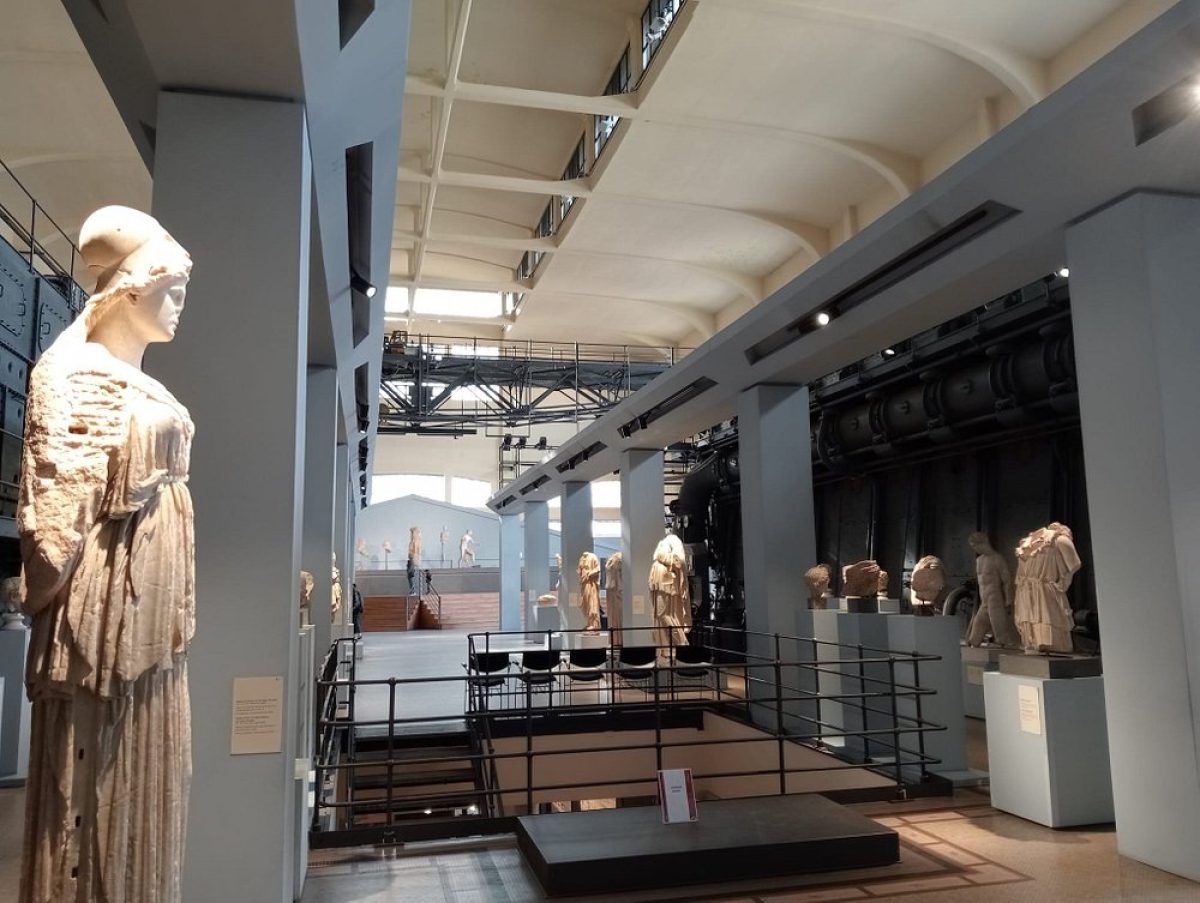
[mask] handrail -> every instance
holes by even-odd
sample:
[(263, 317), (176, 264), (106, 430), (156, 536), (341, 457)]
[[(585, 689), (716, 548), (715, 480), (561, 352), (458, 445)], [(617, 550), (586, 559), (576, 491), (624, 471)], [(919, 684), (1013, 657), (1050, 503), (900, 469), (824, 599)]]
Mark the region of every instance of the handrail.
[[(62, 289), (69, 303), (78, 310), (87, 294), (75, 278), (76, 263), (81, 259), (77, 248), (68, 235), (46, 211), (4, 161), (0, 159), (0, 168), (24, 196), (30, 205), (29, 223), (25, 225), (18, 214), (0, 200), (0, 219), (12, 232), (14, 237), (26, 246), (25, 257), (31, 271), (63, 281)], [(69, 249), (68, 264), (64, 267), (37, 237), (38, 216), (49, 224)], [(38, 269), (34, 261), (39, 261), (48, 273)]]
[[(551, 792), (608, 786), (650, 786), (655, 778), (635, 773), (569, 782), (537, 782), (537, 762), (555, 757), (652, 751), (657, 769), (672, 750), (775, 743), (778, 751), (772, 768), (749, 762), (746, 768), (693, 772), (696, 781), (778, 776), (778, 793), (788, 793), (788, 775), (853, 769), (888, 775), (897, 797), (905, 798), (910, 780), (927, 781), (929, 766), (940, 761), (927, 751), (924, 735), (948, 729), (923, 717), (923, 700), (935, 691), (921, 685), (919, 667), (940, 657), (920, 652), (905, 653), (811, 638), (736, 631), (751, 640), (768, 639), (773, 655), (745, 654), (737, 661), (715, 661), (716, 645), (698, 662), (680, 660), (673, 642), (648, 646), (654, 657), (642, 668), (620, 659), (620, 643), (605, 650), (603, 664), (570, 667), (553, 643), (585, 632), (568, 630), (546, 633), (544, 644), (514, 648), (503, 638), (531, 636), (525, 630), (469, 633), (464, 673), (427, 677), (358, 679), (354, 672), (340, 677), (327, 660), (316, 686), (326, 701), (359, 689), (388, 688), (387, 716), (365, 720), (339, 718), (336, 705), (323, 704), (316, 729), (324, 744), (318, 755), (319, 780), (313, 818), (314, 832), (321, 832), (321, 813), (333, 813), (341, 830), (315, 834), (312, 842), (321, 845), (426, 836), (431, 829), (396, 820), (415, 807), (461, 807), (464, 796), (477, 798), (486, 809), (489, 830), (505, 830), (504, 800), (524, 795), (526, 811), (534, 811), (534, 798)], [(589, 744), (567, 748), (545, 748), (534, 742), (542, 727), (563, 714), (581, 718), (622, 715), (653, 729), (653, 741), (630, 740), (628, 734), (612, 745)], [(327, 782), (342, 788), (365, 763), (354, 755), (354, 738), (361, 733), (386, 740), (386, 755), (366, 763), (388, 774), (386, 798), (362, 800), (327, 792)], [(473, 738), (469, 752), (395, 755), (395, 740), (414, 725), (464, 724)], [(474, 790), (438, 790), (415, 786), (401, 799), (392, 795), (396, 770), (467, 762), (477, 777)], [(462, 685), (466, 691), (465, 712), (425, 717), (397, 715), (397, 692), (440, 684)], [(742, 737), (674, 736), (666, 729), (707, 713), (736, 717), (759, 729)], [(787, 754), (790, 743), (833, 752), (831, 744), (855, 740), (862, 755), (818, 764), (792, 764)], [(529, 651), (547, 653), (546, 687), (535, 689), (534, 671), (514, 670), (511, 655)], [(499, 765), (524, 760), (525, 782), (502, 787)], [(513, 738), (516, 747), (506, 750), (495, 745), (495, 730)], [(842, 682), (837, 688), (821, 687), (823, 675), (836, 675)], [(571, 674), (585, 673), (588, 688), (573, 688)], [(372, 827), (355, 826), (358, 815), (383, 820)], [(827, 704), (852, 714), (849, 721), (823, 708)], [(798, 644), (798, 655), (785, 655), (788, 643)], [(611, 638), (649, 627), (612, 631)], [(731, 678), (741, 681), (742, 692), (733, 692)], [(792, 676), (808, 673), (811, 686)], [(818, 657), (821, 648), (831, 649), (831, 657)], [(715, 643), (720, 628), (706, 634)]]

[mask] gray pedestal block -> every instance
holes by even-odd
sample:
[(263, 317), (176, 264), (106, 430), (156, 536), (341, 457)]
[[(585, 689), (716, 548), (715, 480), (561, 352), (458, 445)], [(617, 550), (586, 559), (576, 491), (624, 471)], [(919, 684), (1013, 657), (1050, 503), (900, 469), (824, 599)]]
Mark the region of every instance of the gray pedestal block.
[(1104, 697), (1104, 678), (1046, 679), (988, 671), (983, 677), (988, 727), (988, 746), (992, 803), (996, 808), (1053, 828), (1113, 822), (1114, 814)]
[[(956, 618), (907, 615), (892, 615), (887, 618), (889, 648), (898, 653), (915, 653), (940, 656), (940, 661), (898, 662), (896, 668), (897, 682), (936, 691), (920, 698), (920, 720), (946, 726), (946, 730), (924, 732), (923, 741), (926, 754), (941, 760), (938, 764), (930, 765), (929, 770), (940, 774), (965, 772), (967, 768), (965, 719), (962, 686), (962, 666), (959, 623)], [(897, 714), (913, 718), (917, 717), (917, 700), (913, 697), (898, 697)], [(918, 744), (919, 737), (915, 734), (902, 737), (902, 746), (912, 748)]]
[[(822, 643), (817, 646), (818, 660), (829, 663), (844, 662), (824, 666), (819, 676), (819, 688), (822, 695), (845, 695), (851, 697), (843, 700), (822, 700), (820, 709), (825, 731), (833, 733), (891, 729), (890, 701), (885, 697), (871, 699), (853, 698), (855, 694), (877, 692), (887, 688), (888, 666), (881, 662), (862, 664), (852, 661), (862, 658), (885, 658), (887, 653), (872, 650), (886, 650), (889, 644), (888, 621), (896, 615), (860, 614), (836, 610), (812, 611), (814, 637)], [(826, 742), (833, 747), (842, 746), (852, 758), (891, 758), (893, 742), (888, 734), (873, 741), (868, 737), (829, 737)]]
[(962, 688), (965, 714), (969, 717), (981, 719), (986, 718), (983, 687), (983, 676), (985, 672), (999, 670), (999, 657), (1009, 651), (999, 647), (976, 647), (962, 646), (961, 650), (962, 666)]
[(28, 775), (31, 714), (31, 705), (25, 692), (24, 673), (30, 635), (27, 629), (0, 631), (0, 678), (3, 682), (3, 690), (0, 694), (0, 786), (18, 786), (24, 783)]

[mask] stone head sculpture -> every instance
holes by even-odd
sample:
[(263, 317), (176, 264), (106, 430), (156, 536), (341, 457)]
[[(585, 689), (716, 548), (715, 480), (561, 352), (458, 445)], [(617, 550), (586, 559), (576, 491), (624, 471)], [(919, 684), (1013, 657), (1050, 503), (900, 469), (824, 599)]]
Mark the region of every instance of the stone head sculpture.
[(825, 598), (830, 586), (832, 575), (830, 567), (825, 564), (817, 564), (805, 572), (804, 579), (808, 590), (809, 608), (825, 608)]

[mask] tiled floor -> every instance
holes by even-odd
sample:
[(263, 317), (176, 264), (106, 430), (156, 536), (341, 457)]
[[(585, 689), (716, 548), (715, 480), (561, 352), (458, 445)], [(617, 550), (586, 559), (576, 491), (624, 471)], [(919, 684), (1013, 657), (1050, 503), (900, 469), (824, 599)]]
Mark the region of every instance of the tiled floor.
[[(962, 790), (952, 799), (894, 804), (865, 804), (855, 808), (902, 833), (902, 863), (888, 868), (751, 883), (570, 899), (594, 903), (710, 901), (728, 903), (831, 903), (866, 900), (929, 900), (938, 903), (1103, 903), (1114, 902), (1200, 903), (1200, 885), (1117, 856), (1111, 828), (1054, 831), (993, 810), (984, 791)], [(314, 853), (302, 903), (379, 903), (399, 899), (436, 903), (530, 903), (546, 899), (510, 837), (484, 842), (437, 845), (412, 845), (403, 849)]]

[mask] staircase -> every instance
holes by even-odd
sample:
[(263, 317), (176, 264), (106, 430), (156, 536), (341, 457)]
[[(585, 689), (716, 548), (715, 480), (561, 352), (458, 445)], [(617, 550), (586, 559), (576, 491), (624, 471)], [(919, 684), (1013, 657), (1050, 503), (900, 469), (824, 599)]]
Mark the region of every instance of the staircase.
[(355, 761), (360, 764), (348, 771), (349, 799), (356, 804), (347, 828), (375, 827), (419, 820), (423, 823), (484, 817), (489, 813), (485, 782), (480, 760), (470, 758), (480, 752), (480, 744), (466, 728), (455, 730), (396, 736), (392, 738), (391, 757), (393, 764), (390, 779), (386, 762), (389, 757), (387, 736), (362, 738), (356, 740)]

